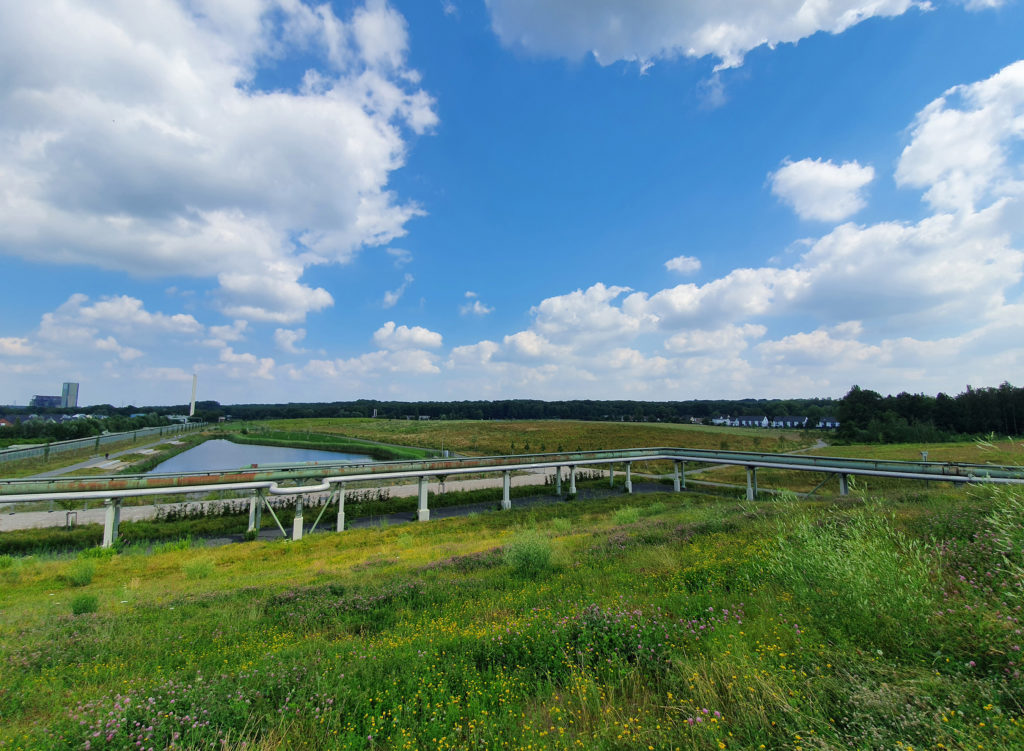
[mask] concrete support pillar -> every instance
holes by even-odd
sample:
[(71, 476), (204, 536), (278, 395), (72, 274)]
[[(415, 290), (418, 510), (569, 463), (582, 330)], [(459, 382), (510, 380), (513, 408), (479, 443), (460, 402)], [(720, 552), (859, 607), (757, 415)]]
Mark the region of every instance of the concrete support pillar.
[(609, 488), (614, 487), (614, 464), (609, 464)]
[(569, 470), (569, 474), (570, 486), (569, 493), (574, 496), (577, 492), (576, 485), (576, 475), (575, 473), (576, 469), (574, 465), (570, 465)]
[(102, 547), (107, 548), (112, 547), (118, 538), (118, 530), (120, 518), (120, 498), (104, 499), (105, 513), (105, 520)]
[(747, 467), (747, 492), (746, 496), (747, 500), (755, 500), (757, 492), (756, 475), (756, 467)]
[(340, 483), (338, 487), (338, 498), (339, 506), (337, 520), (336, 531), (341, 532), (345, 530), (345, 515), (344, 511), (345, 495), (345, 483)]
[(428, 484), (426, 476), (419, 478), (418, 495), (418, 518), (420, 522), (425, 522), (429, 520), (428, 497)]
[(686, 489), (685, 462), (679, 462), (679, 471), (681, 487), (681, 490), (685, 491)]
[(293, 541), (298, 541), (302, 539), (304, 529), (303, 522), (303, 497), (301, 494), (297, 497), (295, 515), (293, 523)]
[(263, 495), (262, 491), (257, 491), (250, 500), (248, 531), (250, 532), (254, 531), (258, 532), (261, 527), (261, 521), (263, 501)]
[(508, 511), (511, 507), (510, 492), (510, 471), (503, 471), (503, 492), (501, 504), (501, 508)]
[(561, 497), (562, 493), (562, 479), (561, 466), (555, 468), (556, 488), (556, 495)]
[(681, 462), (675, 460), (674, 465), (674, 492), (681, 492)]
[(631, 476), (631, 462), (626, 462), (625, 467), (625, 471), (626, 475), (625, 480), (625, 486), (627, 494), (632, 494), (633, 490)]
[(840, 474), (840, 494), (844, 496), (849, 494), (848, 474)]

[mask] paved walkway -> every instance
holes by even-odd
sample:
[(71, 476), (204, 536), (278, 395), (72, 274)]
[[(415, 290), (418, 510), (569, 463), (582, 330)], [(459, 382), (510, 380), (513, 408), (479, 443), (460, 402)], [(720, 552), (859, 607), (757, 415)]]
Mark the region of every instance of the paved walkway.
[(155, 447), (165, 444), (181, 444), (178, 436), (171, 436), (155, 442), (111, 453), (107, 453), (102, 457), (98, 454), (82, 462), (30, 476), (25, 479), (31, 479), (55, 477), (66, 475), (81, 469), (89, 469), (99, 467), (114, 472), (122, 467), (124, 463), (117, 461), (117, 457), (130, 454), (145, 453), (152, 453)]

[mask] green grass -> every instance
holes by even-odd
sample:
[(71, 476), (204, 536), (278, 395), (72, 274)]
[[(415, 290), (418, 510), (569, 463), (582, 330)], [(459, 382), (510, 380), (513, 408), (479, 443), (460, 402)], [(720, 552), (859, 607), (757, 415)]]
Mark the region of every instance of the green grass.
[[(737, 500), (694, 493), (622, 497), (308, 537), (299, 543), (257, 542), (198, 551), (185, 544), (68, 560), (10, 557), (0, 564), (0, 749), (58, 749), (152, 747), (452, 749), (483, 748), (587, 749), (938, 748), (1016, 749), (1024, 745), (1019, 624), (1024, 503), (1018, 490), (974, 489), (969, 496), (920, 495), (895, 501)], [(68, 581), (69, 568), (84, 562), (95, 568), (84, 590)]]

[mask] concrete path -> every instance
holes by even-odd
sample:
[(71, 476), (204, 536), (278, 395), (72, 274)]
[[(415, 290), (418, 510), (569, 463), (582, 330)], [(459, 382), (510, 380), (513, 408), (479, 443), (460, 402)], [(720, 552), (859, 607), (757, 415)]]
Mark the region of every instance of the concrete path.
[(30, 476), (25, 479), (31, 479), (55, 477), (66, 475), (78, 470), (99, 467), (114, 472), (123, 467), (124, 463), (116, 461), (117, 457), (131, 454), (144, 453), (153, 453), (153, 448), (165, 444), (181, 444), (176, 435), (151, 443), (137, 446), (124, 450), (118, 451), (101, 456), (98, 454), (91, 458), (72, 465)]

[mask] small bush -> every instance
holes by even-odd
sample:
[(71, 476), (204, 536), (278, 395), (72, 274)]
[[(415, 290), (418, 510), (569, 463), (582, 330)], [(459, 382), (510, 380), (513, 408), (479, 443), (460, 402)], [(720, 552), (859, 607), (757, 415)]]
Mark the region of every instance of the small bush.
[(183, 564), (182, 570), (186, 577), (191, 580), (202, 579), (209, 577), (214, 572), (215, 568), (213, 561), (208, 558), (198, 558)]
[(243, 535), (243, 540), (249, 542), (254, 541), (257, 539), (259, 531), (255, 529), (247, 530)]
[(640, 509), (628, 506), (615, 510), (613, 518), (617, 524), (628, 524), (637, 522), (640, 517)]
[(72, 599), (70, 604), (71, 610), (74, 615), (78, 615), (97, 612), (98, 606), (98, 596), (84, 593), (76, 596)]
[(572, 525), (569, 519), (562, 518), (556, 518), (551, 521), (552, 528), (557, 532), (564, 534), (570, 532)]
[(87, 560), (78, 560), (72, 564), (64, 574), (63, 577), (68, 584), (75, 587), (80, 587), (88, 585), (92, 582), (96, 569), (96, 565), (93, 561)]
[(165, 542), (154, 545), (153, 550), (154, 554), (188, 550), (192, 548), (192, 540), (189, 535), (184, 538)]
[(0, 555), (0, 570), (8, 569), (14, 566), (15, 560), (13, 556), (5, 554)]
[(96, 546), (80, 551), (78, 555), (79, 559), (109, 559), (114, 557), (117, 551), (114, 547), (106, 548)]
[(552, 552), (551, 542), (545, 537), (534, 531), (519, 534), (505, 549), (504, 554), (505, 562), (515, 575), (525, 578), (533, 578), (549, 569)]

